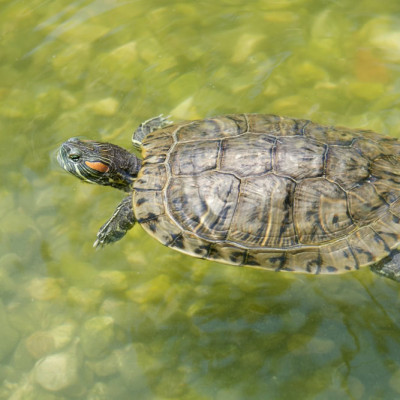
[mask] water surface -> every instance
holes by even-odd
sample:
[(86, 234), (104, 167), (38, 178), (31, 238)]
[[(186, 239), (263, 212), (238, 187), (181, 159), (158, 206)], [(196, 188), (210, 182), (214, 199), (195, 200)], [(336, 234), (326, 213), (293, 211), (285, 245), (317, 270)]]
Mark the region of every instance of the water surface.
[[(0, 399), (191, 399), (195, 400), (280, 399), (392, 399), (400, 397), (400, 340), (399, 285), (365, 270), (337, 276), (307, 276), (238, 268), (194, 259), (163, 247), (136, 226), (123, 241), (98, 252), (91, 248), (98, 228), (109, 217), (122, 195), (115, 190), (83, 184), (64, 173), (55, 162), (54, 153), (61, 142), (74, 135), (110, 141), (129, 148), (132, 132), (140, 122), (163, 112), (175, 121), (236, 112), (264, 112), (311, 119), (320, 123), (372, 129), (399, 137), (400, 115), (400, 2), (295, 0), (250, 1), (136, 1), (90, 0), (74, 1), (0, 1), (0, 136), (2, 179), (0, 190)], [(60, 379), (54, 372), (61, 370), (60, 363), (66, 367)]]

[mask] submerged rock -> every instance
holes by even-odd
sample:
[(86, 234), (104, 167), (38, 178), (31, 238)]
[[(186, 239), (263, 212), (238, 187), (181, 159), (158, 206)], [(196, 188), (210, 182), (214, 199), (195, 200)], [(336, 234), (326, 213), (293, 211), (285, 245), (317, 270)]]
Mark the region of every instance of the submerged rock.
[(38, 361), (34, 369), (34, 377), (36, 382), (45, 389), (49, 391), (60, 391), (72, 387), (78, 383), (80, 364), (75, 343), (72, 348), (67, 351), (54, 354), (45, 357)]
[(96, 358), (101, 357), (108, 353), (109, 347), (114, 338), (114, 319), (108, 316), (100, 316), (98, 317), (94, 317), (86, 321), (82, 329), (80, 337), (83, 351), (88, 358)]
[(144, 388), (147, 384), (147, 381), (140, 363), (139, 363), (137, 354), (135, 349), (132, 345), (128, 345), (123, 349), (116, 350), (114, 353), (115, 357), (119, 371), (122, 377), (128, 386), (134, 386), (137, 388), (143, 386)]
[(1, 361), (12, 353), (14, 349), (17, 345), (19, 340), (19, 334), (10, 324), (7, 315), (7, 311), (1, 301), (0, 303), (0, 361)]
[(135, 288), (133, 288), (127, 292), (127, 297), (133, 301), (137, 303), (142, 304), (160, 301), (160, 300), (164, 299), (166, 293), (171, 286), (170, 278), (166, 275), (162, 274), (149, 281), (146, 282)]
[(97, 376), (101, 377), (105, 377), (113, 375), (117, 373), (119, 364), (117, 354), (114, 352), (110, 354), (110, 355), (103, 359), (98, 361), (88, 361), (87, 363), (89, 367)]
[(55, 327), (56, 328), (51, 329), (50, 332), (54, 340), (55, 346), (58, 350), (64, 347), (70, 343), (74, 336), (76, 329), (76, 324), (72, 322), (67, 322), (63, 324)]
[(99, 289), (106, 291), (118, 292), (122, 292), (128, 288), (128, 282), (127, 278), (126, 273), (116, 270), (112, 270), (108, 271), (104, 271), (100, 272), (96, 280), (96, 284)]
[(99, 55), (93, 62), (91, 73), (93, 77), (96, 77), (114, 89), (124, 91), (130, 91), (137, 75), (138, 61), (138, 55), (136, 42), (132, 41), (117, 48), (110, 52)]
[(36, 331), (29, 336), (25, 341), (25, 346), (29, 353), (34, 359), (38, 359), (48, 354), (52, 353), (55, 349), (55, 342), (53, 336), (49, 332), (45, 331)]
[(73, 286), (68, 289), (67, 293), (67, 297), (68, 303), (77, 308), (87, 311), (91, 311), (97, 308), (102, 298), (102, 294), (101, 290), (93, 289), (84, 289), (74, 286)]
[(53, 278), (47, 277), (43, 278), (36, 278), (31, 281), (26, 289), (31, 297), (36, 300), (43, 300), (41, 301), (53, 300), (60, 297), (62, 292), (60, 285), (60, 280)]
[(86, 108), (94, 114), (100, 116), (109, 117), (114, 115), (118, 112), (119, 103), (117, 99), (110, 97), (108, 97), (95, 102), (87, 103)]
[(90, 47), (86, 42), (65, 47), (62, 51), (52, 57), (52, 64), (55, 72), (58, 76), (60, 80), (68, 84), (76, 84), (81, 80), (90, 61)]
[(72, 339), (76, 329), (75, 325), (72, 323), (65, 323), (54, 328), (48, 331), (44, 331), (40, 330), (32, 333), (31, 335), (26, 338), (25, 343), (26, 348), (31, 356), (36, 360), (46, 355), (51, 353), (64, 347), (70, 343)]

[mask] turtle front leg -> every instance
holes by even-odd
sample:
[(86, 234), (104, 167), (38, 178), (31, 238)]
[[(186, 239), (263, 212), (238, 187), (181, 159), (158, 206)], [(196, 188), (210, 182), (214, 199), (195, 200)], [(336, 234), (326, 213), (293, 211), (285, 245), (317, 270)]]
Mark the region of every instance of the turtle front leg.
[(371, 270), (376, 273), (383, 276), (396, 281), (400, 283), (400, 253), (396, 249), (396, 253), (392, 256), (371, 267)]
[(119, 204), (111, 217), (100, 229), (97, 235), (97, 239), (92, 247), (102, 247), (107, 244), (112, 243), (121, 239), (134, 225), (136, 221), (133, 211), (132, 204), (132, 194), (130, 194), (122, 200)]
[(158, 116), (150, 119), (146, 121), (139, 125), (139, 126), (135, 131), (132, 138), (132, 142), (134, 147), (139, 150), (141, 149), (141, 144), (145, 136), (150, 133), (156, 130), (172, 124), (172, 122), (168, 120), (168, 117), (164, 117), (162, 114)]

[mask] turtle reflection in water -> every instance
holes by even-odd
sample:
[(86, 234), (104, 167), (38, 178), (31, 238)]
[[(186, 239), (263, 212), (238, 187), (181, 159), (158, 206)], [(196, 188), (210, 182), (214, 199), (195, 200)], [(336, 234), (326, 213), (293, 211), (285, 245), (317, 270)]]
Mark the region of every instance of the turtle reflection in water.
[(235, 114), (173, 124), (161, 116), (149, 120), (140, 125), (133, 135), (133, 145), (142, 151), (142, 160), (124, 149), (112, 144), (71, 138), (60, 147), (58, 159), (63, 168), (82, 180), (119, 189), (128, 193), (98, 233), (95, 247), (120, 240), (136, 222), (164, 245), (193, 256), (235, 265), (259, 267), (273, 270), (326, 274), (344, 273), (368, 266), (382, 275), (400, 281), (400, 144), (398, 140), (369, 131), (324, 126), (305, 120), (258, 114)]

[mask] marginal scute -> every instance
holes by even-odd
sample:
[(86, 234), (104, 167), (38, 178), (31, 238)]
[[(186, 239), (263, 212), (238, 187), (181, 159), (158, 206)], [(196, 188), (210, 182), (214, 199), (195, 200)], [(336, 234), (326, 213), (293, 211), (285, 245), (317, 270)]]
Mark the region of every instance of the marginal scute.
[(348, 241), (350, 246), (356, 259), (358, 260), (359, 265), (368, 265), (372, 264), (385, 257), (390, 253), (389, 249), (386, 243), (381, 236), (376, 233), (370, 226), (364, 226), (350, 235), (349, 234)]
[(300, 248), (293, 251), (287, 253), (287, 260), (286, 264), (288, 268), (297, 271), (302, 271), (314, 274), (320, 273), (321, 269), (321, 262), (319, 250), (315, 247), (316, 248)]
[(394, 183), (400, 184), (400, 155), (386, 155), (380, 157), (375, 160), (371, 168), (371, 174), (374, 176), (380, 176), (384, 177)]
[(386, 244), (388, 248), (393, 249), (400, 247), (400, 228), (399, 219), (390, 212), (388, 212), (382, 216), (379, 220), (375, 221), (371, 226), (371, 227), (382, 239)]
[(246, 265), (256, 266), (270, 269), (275, 270), (284, 270), (287, 266), (287, 256), (286, 252), (277, 250), (273, 251), (272, 250), (268, 251), (262, 251), (249, 250), (246, 260)]
[(178, 141), (182, 142), (213, 139), (222, 139), (226, 137), (239, 135), (247, 131), (247, 122), (244, 115), (227, 115), (203, 120), (192, 121), (183, 125), (178, 129), (177, 134)]
[(162, 190), (166, 182), (166, 167), (162, 164), (157, 164), (153, 165), (143, 164), (142, 168), (134, 184), (134, 190)]
[(400, 154), (400, 143), (398, 139), (395, 139), (391, 137), (384, 137), (381, 142), (385, 149), (385, 153), (386, 155), (399, 156)]
[(371, 181), (378, 195), (382, 197), (384, 201), (390, 204), (396, 201), (400, 198), (400, 185), (393, 184), (391, 178), (385, 177), (385, 174), (378, 174), (382, 176), (373, 177)]
[(386, 135), (381, 134), (377, 134), (377, 133), (371, 130), (360, 129), (358, 130), (354, 130), (356, 131), (363, 137), (376, 141), (383, 143), (385, 147), (389, 146), (396, 143), (397, 143), (398, 146), (400, 144), (397, 139), (394, 138)]
[(173, 137), (166, 132), (163, 132), (158, 135), (154, 134), (156, 133), (151, 134), (153, 138), (149, 143), (149, 137), (146, 137), (142, 144), (143, 157), (148, 158), (151, 156), (155, 156), (166, 155), (173, 143)]
[(273, 135), (277, 137), (284, 136), (289, 136), (302, 135), (305, 127), (310, 121), (305, 120), (288, 118), (275, 115), (261, 114), (246, 114), (249, 122), (249, 131), (255, 133), (261, 133)]
[(167, 138), (171, 138), (176, 130), (177, 129), (177, 125), (170, 125), (168, 126), (163, 128), (152, 132), (150, 133), (146, 136), (145, 137), (142, 142), (142, 146), (147, 149), (155, 149), (163, 143)]
[(385, 147), (378, 143), (370, 139), (363, 137), (361, 137), (354, 140), (351, 146), (360, 153), (364, 157), (371, 161), (385, 153)]
[(178, 238), (169, 244), (170, 247), (179, 249), (185, 253), (194, 255), (201, 258), (207, 258), (211, 244), (207, 243), (203, 243), (205, 242), (200, 238), (194, 234), (189, 232), (182, 232), (179, 238)]
[(350, 146), (355, 138), (362, 137), (362, 133), (358, 131), (342, 127), (324, 126), (311, 122), (305, 127), (304, 132), (305, 136), (309, 137), (321, 142), (329, 145), (333, 145)]
[[(149, 229), (151, 235), (156, 237), (163, 245), (168, 245), (176, 239), (176, 237), (182, 233), (181, 229), (173, 223), (169, 216), (165, 215), (159, 215), (154, 221), (150, 220), (151, 221), (142, 222), (142, 225), (146, 230)], [(155, 225), (156, 229), (153, 229)]]
[(400, 198), (400, 156), (385, 156), (379, 158), (372, 164), (371, 169), (372, 181), (378, 193), (388, 203), (392, 203), (396, 201)]
[(343, 270), (350, 271), (358, 268), (358, 264), (356, 259), (354, 257), (353, 252), (349, 245), (348, 241), (345, 239), (343, 239), (323, 246), (322, 245), (320, 249), (321, 269), (321, 273), (337, 273), (338, 270), (345, 271)]
[(239, 250), (235, 246), (225, 243), (219, 243), (221, 244), (211, 246), (210, 250), (209, 248), (208, 258), (212, 260), (219, 261), (224, 263), (228, 263), (234, 265), (243, 265), (244, 258), (245, 252), (244, 250)]
[(133, 195), (133, 202), (135, 213), (136, 219), (144, 219), (148, 218), (148, 214), (151, 213), (156, 215), (160, 215), (165, 213), (165, 209), (163, 199), (163, 195), (162, 191), (155, 191), (150, 190), (146, 191), (135, 191)]

